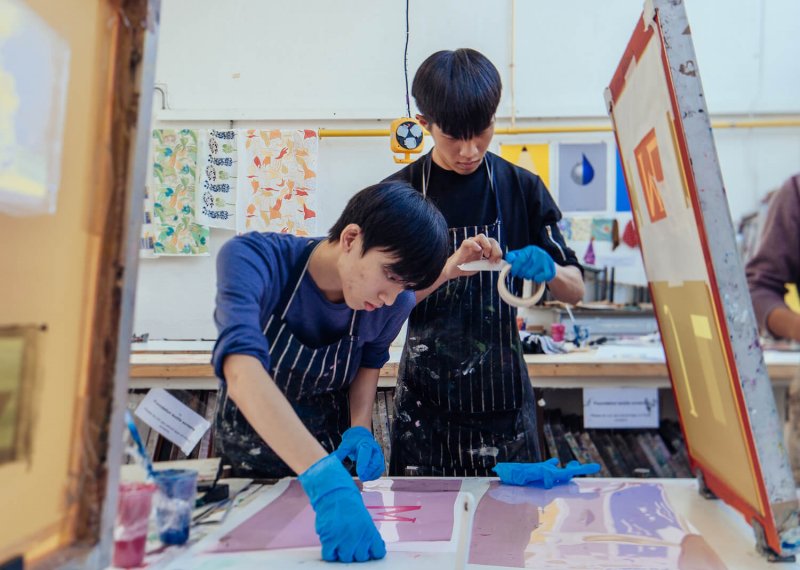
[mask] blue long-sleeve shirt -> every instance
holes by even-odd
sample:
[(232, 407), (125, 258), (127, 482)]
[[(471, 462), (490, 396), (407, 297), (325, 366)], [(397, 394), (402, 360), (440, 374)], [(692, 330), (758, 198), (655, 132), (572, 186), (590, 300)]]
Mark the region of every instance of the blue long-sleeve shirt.
[[(263, 332), (271, 313), (284, 308), (277, 308), (283, 290), (287, 285), (309, 239), (286, 234), (250, 232), (233, 238), (222, 247), (217, 258), (217, 291), (214, 318), (219, 333), (212, 357), (216, 375), (224, 381), (223, 362), (228, 354), (245, 354), (259, 359), (266, 370), (270, 370), (269, 344)], [(286, 317), (289, 328), (307, 346), (316, 347), (334, 343), (349, 332), (352, 310), (344, 303), (334, 303), (326, 299), (307, 271), (302, 280)], [(390, 344), (415, 305), (415, 297), (412, 291), (403, 291), (392, 305), (361, 314), (357, 342), (364, 349), (358, 367), (380, 368), (388, 361)]]

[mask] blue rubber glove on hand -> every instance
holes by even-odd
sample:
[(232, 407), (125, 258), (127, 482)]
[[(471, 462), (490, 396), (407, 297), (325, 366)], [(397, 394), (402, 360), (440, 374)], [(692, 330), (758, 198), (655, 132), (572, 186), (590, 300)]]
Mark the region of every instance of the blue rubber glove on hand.
[(555, 457), (544, 462), (536, 463), (498, 463), (492, 469), (499, 477), (503, 484), (522, 486), (541, 481), (542, 485), (545, 489), (551, 489), (553, 485), (567, 482), (577, 475), (589, 475), (599, 472), (600, 468), (599, 464), (595, 463), (582, 464), (577, 461), (571, 461), (563, 468), (558, 467), (559, 460)]
[(297, 477), (306, 493), (316, 514), (315, 529), (322, 545), (322, 558), (327, 561), (356, 562), (364, 562), (371, 559), (382, 559), (386, 553), (385, 545), (366, 508), (360, 493), (350, 475), (336, 456), (330, 454), (317, 462)]
[(512, 276), (533, 281), (537, 283), (546, 283), (552, 280), (556, 274), (556, 269), (554, 261), (546, 251), (534, 245), (530, 245), (523, 248), (508, 252), (505, 256), (505, 260), (512, 265), (510, 272)]
[(369, 430), (361, 426), (356, 426), (348, 429), (344, 432), (340, 446), (333, 453), (342, 461), (349, 457), (356, 465), (356, 473), (362, 482), (371, 481), (380, 477), (385, 467), (385, 460), (381, 447), (376, 441)]

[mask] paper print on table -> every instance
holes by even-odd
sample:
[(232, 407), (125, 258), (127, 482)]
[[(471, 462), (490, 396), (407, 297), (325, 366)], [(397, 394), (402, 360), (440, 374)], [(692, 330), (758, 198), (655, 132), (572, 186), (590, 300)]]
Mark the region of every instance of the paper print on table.
[(712, 570), (723, 570), (725, 566), (718, 556), (695, 530), (675, 514), (660, 484), (599, 481), (578, 481), (548, 489), (533, 486), (521, 487), (502, 485), (494, 480), (478, 504), (473, 525), (469, 563), (514, 568), (559, 569), (569, 568), (616, 569), (621, 567), (660, 570), (680, 568), (702, 568)]
[[(416, 541), (450, 541), (454, 524), (453, 512), (461, 481), (452, 479), (444, 480), (415, 478), (406, 480), (382, 479), (362, 485), (362, 496), (365, 504), (384, 540), (389, 543)], [(315, 516), (307, 496), (297, 480), (292, 480), (284, 491), (266, 506), (225, 535), (212, 550), (216, 552), (233, 552), (319, 546), (319, 541), (314, 529)]]
[(259, 130), (251, 129), (239, 132), (239, 158), (244, 162), (238, 185), (236, 212), (236, 230), (241, 233), (252, 231), (271, 231), (306, 236), (316, 234), (316, 211), (318, 136), (316, 130)]
[(154, 221), (156, 228), (154, 253), (158, 255), (197, 255), (208, 254), (209, 227), (197, 223), (195, 216), (195, 204), (197, 153), (197, 133), (193, 130), (158, 129), (153, 131), (153, 177)]
[(618, 149), (615, 147), (615, 173), (616, 181), (615, 185), (616, 189), (616, 212), (631, 212), (631, 206), (624, 174)]
[(236, 198), (239, 162), (235, 130), (201, 130), (199, 134), (198, 152), (199, 174), (195, 208), (198, 223), (214, 227), (235, 230)]
[(503, 144), (500, 145), (500, 156), (519, 167), (527, 169), (540, 177), (547, 188), (550, 189), (550, 144), (517, 144), (513, 145)]
[(606, 211), (606, 151), (606, 143), (600, 143), (570, 144), (559, 144), (558, 167), (558, 204), (562, 212), (591, 211)]

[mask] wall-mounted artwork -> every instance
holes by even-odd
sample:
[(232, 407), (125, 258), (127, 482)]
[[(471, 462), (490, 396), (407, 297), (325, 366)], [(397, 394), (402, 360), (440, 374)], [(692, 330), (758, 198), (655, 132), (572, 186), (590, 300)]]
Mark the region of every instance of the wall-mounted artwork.
[(197, 132), (189, 129), (155, 129), (153, 133), (152, 150), (153, 188), (153, 222), (155, 226), (155, 241), (152, 253), (159, 255), (202, 255), (208, 253), (209, 228), (198, 223), (195, 216), (195, 204), (197, 157)]
[(518, 166), (526, 169), (538, 175), (547, 188), (552, 191), (550, 188), (550, 145), (546, 143), (532, 144), (503, 144), (500, 145), (500, 156)]
[(237, 130), (200, 130), (199, 134), (198, 153), (199, 159), (198, 180), (195, 210), (198, 223), (208, 226), (231, 230), (235, 229), (235, 207), (239, 165), (237, 145)]
[(639, 241), (692, 467), (707, 488), (742, 512), (756, 528), (759, 548), (774, 555), (792, 552), (800, 543), (795, 488), (782, 437), (782, 429), (764, 362), (743, 269), (739, 258), (685, 10), (681, 2), (654, 0), (650, 10), (641, 17), (608, 89), (607, 98), (620, 153)]
[(565, 143), (558, 144), (558, 204), (562, 212), (603, 211), (607, 209), (606, 199), (607, 183), (606, 176), (607, 170), (606, 161), (607, 145), (603, 142), (598, 143), (581, 143), (577, 144)]
[(32, 10), (19, 0), (8, 0), (0, 3), (0, 212), (15, 215), (51, 214), (55, 212), (61, 173), (61, 163), (70, 53), (69, 45)]
[(36, 326), (0, 326), (0, 464), (26, 459), (30, 457), (33, 423), (33, 408), (32, 403), (37, 383), (37, 375), (36, 364), (41, 328)]
[(316, 234), (316, 211), (318, 138), (316, 130), (266, 130), (250, 129), (239, 132), (239, 159), (243, 161), (243, 168), (239, 179), (236, 209), (237, 231), (241, 233), (252, 231), (271, 231), (305, 236)]
[(615, 207), (617, 212), (630, 212), (631, 208), (630, 201), (626, 184), (625, 177), (618, 149), (615, 148), (615, 187), (616, 191), (615, 196)]
[[(157, 230), (155, 221), (154, 206), (152, 191), (149, 185), (145, 185), (144, 207), (142, 213), (142, 221), (140, 243), (140, 254), (146, 257), (150, 257), (154, 256), (155, 243), (157, 238)], [(146, 180), (151, 180), (152, 174), (148, 169), (149, 174)]]

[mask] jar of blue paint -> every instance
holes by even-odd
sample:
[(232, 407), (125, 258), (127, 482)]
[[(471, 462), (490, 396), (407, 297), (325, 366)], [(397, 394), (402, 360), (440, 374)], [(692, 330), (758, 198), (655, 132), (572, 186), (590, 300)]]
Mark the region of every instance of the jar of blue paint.
[(155, 481), (158, 486), (156, 497), (156, 520), (160, 540), (165, 545), (179, 545), (184, 544), (188, 541), (192, 514), (196, 499), (197, 471), (186, 469), (171, 469), (155, 472)]

